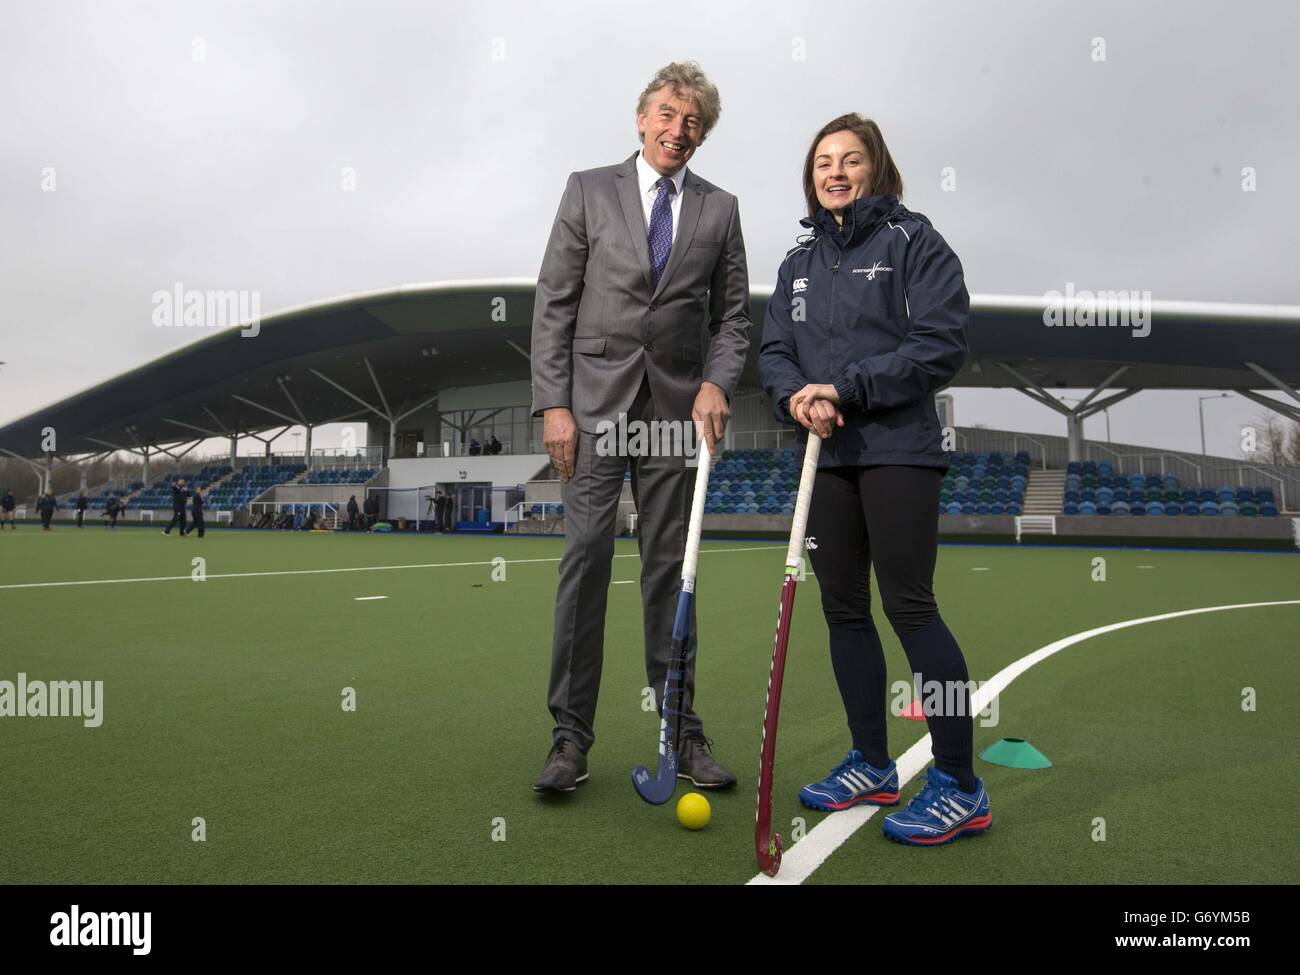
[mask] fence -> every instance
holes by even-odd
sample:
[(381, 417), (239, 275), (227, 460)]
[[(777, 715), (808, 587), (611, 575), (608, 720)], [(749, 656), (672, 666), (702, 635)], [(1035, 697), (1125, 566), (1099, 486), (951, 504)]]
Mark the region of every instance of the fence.
[[(1269, 486), (1276, 489), (1280, 510), (1293, 510), (1292, 506), (1300, 501), (1300, 468), (1175, 451), (1150, 451), (1136, 445), (1084, 441), (1082, 460), (1112, 463), (1116, 470), (1126, 474), (1173, 474), (1183, 486), (1214, 488), (1224, 485), (1237, 486)], [(1069, 461), (1068, 438), (1049, 435), (1031, 435), (958, 426), (955, 430), (957, 445), (961, 450), (975, 453), (996, 451), (1013, 454), (1024, 448), (1029, 454), (1034, 467), (1065, 469)]]
[[(320, 508), (321, 524), (328, 523), (330, 528), (337, 528), (339, 524), (339, 508), (337, 502), (329, 501), (267, 501), (265, 502), (250, 502), (248, 506), (251, 518), (254, 523), (264, 514), (273, 510), (277, 516), (289, 509), (291, 513), (297, 514), (299, 509), (305, 509), (303, 513), (304, 519), (313, 507)], [(295, 528), (299, 527), (302, 521), (295, 519)]]

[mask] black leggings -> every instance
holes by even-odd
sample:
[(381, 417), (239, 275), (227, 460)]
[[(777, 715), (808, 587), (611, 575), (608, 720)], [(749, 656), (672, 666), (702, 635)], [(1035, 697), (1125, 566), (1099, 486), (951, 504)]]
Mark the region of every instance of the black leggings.
[[(975, 789), (972, 750), (973, 727), (968, 688), (969, 677), (962, 652), (938, 612), (931, 586), (937, 551), (939, 493), (945, 472), (937, 468), (890, 465), (871, 467), (828, 468), (818, 471), (808, 521), (809, 552), (821, 591), (822, 606), (829, 630), (832, 661), (854, 745), (873, 766), (883, 767), (889, 763), (886, 726), (886, 670), (882, 645), (871, 615), (870, 570), (873, 565), (884, 613), (904, 648), (914, 679), (921, 684), (936, 766), (956, 777), (966, 792)], [(944, 693), (931, 699), (945, 708), (926, 706), (926, 694), (933, 681)]]

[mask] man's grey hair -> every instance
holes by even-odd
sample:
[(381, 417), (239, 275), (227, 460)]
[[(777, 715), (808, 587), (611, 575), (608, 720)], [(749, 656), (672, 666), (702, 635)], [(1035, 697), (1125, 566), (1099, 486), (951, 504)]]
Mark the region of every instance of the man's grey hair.
[(721, 111), (720, 98), (717, 87), (710, 81), (695, 61), (671, 63), (658, 70), (639, 97), (637, 109), (638, 116), (646, 114), (649, 98), (666, 85), (671, 85), (675, 95), (682, 97), (693, 95), (699, 106), (700, 133), (699, 142), (703, 143), (717, 122)]

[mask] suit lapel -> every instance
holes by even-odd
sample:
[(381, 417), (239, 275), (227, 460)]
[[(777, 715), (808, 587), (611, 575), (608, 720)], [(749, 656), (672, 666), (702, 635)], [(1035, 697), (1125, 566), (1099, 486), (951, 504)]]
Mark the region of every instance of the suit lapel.
[(637, 255), (647, 290), (651, 287), (649, 248), (647, 240), (648, 233), (643, 210), (639, 197), (639, 185), (636, 173), (636, 152), (618, 171), (617, 191), (633, 247)]
[(654, 296), (662, 292), (693, 240), (701, 212), (703, 195), (696, 180), (688, 169), (683, 182), (683, 198), (681, 203), (680, 222), (670, 252), (669, 258), (662, 274)]

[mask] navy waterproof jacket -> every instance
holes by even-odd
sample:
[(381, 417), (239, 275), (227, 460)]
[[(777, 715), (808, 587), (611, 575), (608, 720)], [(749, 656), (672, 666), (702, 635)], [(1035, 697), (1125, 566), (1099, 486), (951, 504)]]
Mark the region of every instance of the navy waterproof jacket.
[[(935, 406), (933, 393), (955, 377), (968, 353), (966, 335), (970, 302), (960, 261), (926, 217), (902, 207), (895, 195), (861, 197), (846, 208), (842, 228), (826, 208), (799, 222), (812, 233), (783, 259), (767, 310), (759, 356), (759, 375), (779, 421), (795, 423), (788, 410), (789, 397), (809, 383), (835, 385), (845, 423), (823, 443), (819, 468), (897, 464), (948, 468)], [(809, 432), (799, 425), (799, 444)]]

